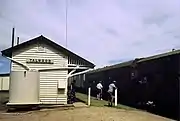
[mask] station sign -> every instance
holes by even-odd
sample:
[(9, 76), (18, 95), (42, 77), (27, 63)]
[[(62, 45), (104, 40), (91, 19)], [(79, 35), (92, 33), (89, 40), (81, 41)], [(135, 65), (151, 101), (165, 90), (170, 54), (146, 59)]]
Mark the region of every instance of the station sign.
[(27, 59), (26, 62), (27, 63), (31, 63), (44, 64), (53, 64), (54, 63), (53, 60), (49, 59), (39, 59), (29, 58), (31, 59)]

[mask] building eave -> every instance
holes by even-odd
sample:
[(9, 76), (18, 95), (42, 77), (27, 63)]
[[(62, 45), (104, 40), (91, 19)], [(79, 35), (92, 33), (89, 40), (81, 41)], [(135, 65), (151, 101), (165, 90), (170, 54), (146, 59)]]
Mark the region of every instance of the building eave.
[(15, 46), (12, 49), (11, 47), (1, 51), (3, 56), (11, 57), (12, 52), (17, 51), (18, 51), (18, 50), (30, 45), (31, 44), (38, 43), (38, 42), (47, 44), (51, 46), (57, 50), (57, 51), (61, 51), (62, 52), (66, 55), (74, 58), (80, 59), (80, 60), (85, 62), (86, 64), (87, 65), (92, 68), (96, 67), (95, 66), (94, 64), (87, 60), (74, 53), (67, 49), (54, 42), (47, 38), (41, 35), (42, 36), (37, 37), (27, 41)]

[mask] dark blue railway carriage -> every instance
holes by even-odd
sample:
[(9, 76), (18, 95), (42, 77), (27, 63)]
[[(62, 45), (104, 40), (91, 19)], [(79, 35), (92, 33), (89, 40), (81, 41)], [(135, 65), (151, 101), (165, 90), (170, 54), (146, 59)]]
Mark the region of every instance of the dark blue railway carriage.
[[(172, 118), (177, 119), (178, 113), (179, 91), (180, 67), (180, 50), (173, 50), (173, 51), (166, 53), (150, 57), (137, 59), (130, 61), (106, 67), (91, 71), (85, 74), (85, 80), (80, 80), (82, 85), (78, 89), (86, 93), (87, 87), (90, 86), (92, 87), (92, 93), (95, 97), (95, 91), (96, 85), (99, 80), (102, 80), (104, 87), (103, 96), (105, 100), (107, 96), (107, 89), (110, 81), (115, 80), (117, 81), (118, 93), (118, 102), (127, 105), (147, 110), (160, 115)], [(148, 101), (152, 101), (153, 105), (152, 107), (146, 104)]]

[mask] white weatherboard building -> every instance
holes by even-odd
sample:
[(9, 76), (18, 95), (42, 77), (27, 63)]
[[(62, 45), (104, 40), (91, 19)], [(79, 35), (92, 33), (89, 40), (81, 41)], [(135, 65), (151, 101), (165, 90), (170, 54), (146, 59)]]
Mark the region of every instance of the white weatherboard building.
[[(38, 70), (40, 74), (39, 79), (40, 84), (39, 85), (39, 101), (43, 104), (67, 104), (67, 95), (68, 77), (72, 74), (78, 72), (84, 71), (88, 69), (94, 68), (95, 65), (92, 63), (77, 55), (63, 47), (57, 44), (52, 41), (41, 35), (41, 36), (37, 37), (33, 39), (20, 44), (2, 51), (2, 55), (12, 60), (11, 69), (11, 71), (26, 71), (30, 69), (31, 70)], [(27, 90), (30, 90), (34, 88), (28, 87)], [(13, 81), (15, 81), (14, 78)], [(23, 82), (22, 85), (23, 87)]]

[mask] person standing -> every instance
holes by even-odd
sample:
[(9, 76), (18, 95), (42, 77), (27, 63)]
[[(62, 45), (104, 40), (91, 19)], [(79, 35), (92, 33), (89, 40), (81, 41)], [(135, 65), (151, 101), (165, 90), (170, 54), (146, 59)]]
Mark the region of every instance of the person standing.
[(103, 90), (102, 82), (100, 80), (99, 82), (96, 86), (97, 90), (97, 99), (102, 100), (102, 88)]
[(115, 89), (117, 89), (116, 85), (116, 81), (113, 81), (109, 86), (108, 93), (109, 97), (108, 95), (108, 106), (111, 106), (112, 108), (112, 104), (114, 99), (114, 95)]
[(76, 94), (75, 87), (76, 80), (72, 80), (74, 81), (71, 83), (71, 101), (72, 103), (75, 102), (76, 98)]

